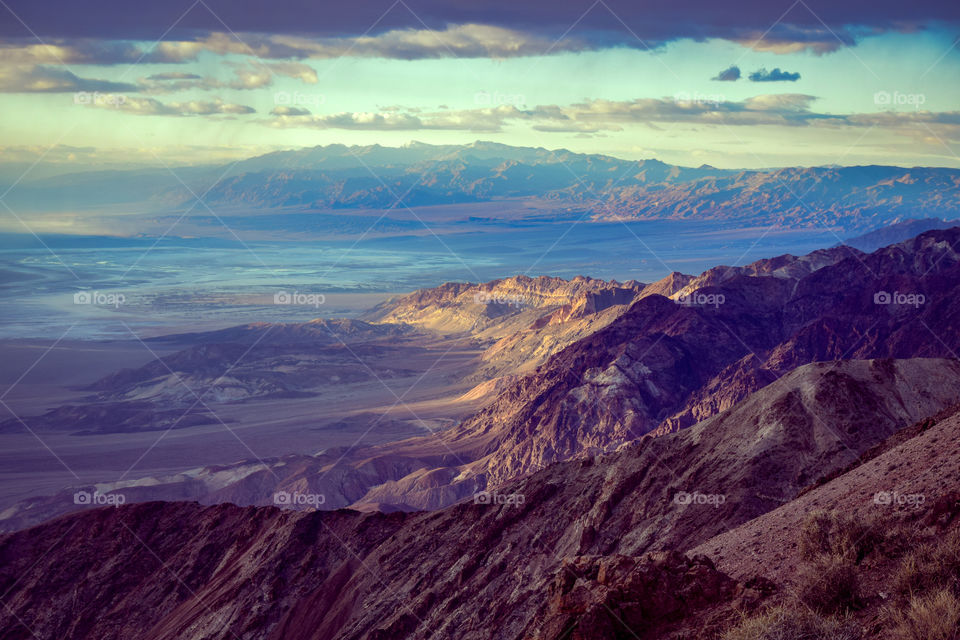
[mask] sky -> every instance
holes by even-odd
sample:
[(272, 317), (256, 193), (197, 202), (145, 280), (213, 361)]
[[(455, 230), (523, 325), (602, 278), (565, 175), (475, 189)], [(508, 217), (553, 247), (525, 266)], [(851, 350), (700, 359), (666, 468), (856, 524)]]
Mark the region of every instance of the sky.
[(0, 0), (0, 164), (57, 166), (65, 170), (220, 163), (275, 150), (334, 143), (400, 145), (413, 141), (448, 144), (484, 140), (638, 159), (653, 158), (680, 165), (755, 168), (801, 165), (885, 164), (960, 167), (960, 2), (947, 2), (711, 1), (469, 2), (465, 0), (326, 3), (303, 0), (240, 3), (223, 0), (168, 1), (136, 5), (121, 1)]

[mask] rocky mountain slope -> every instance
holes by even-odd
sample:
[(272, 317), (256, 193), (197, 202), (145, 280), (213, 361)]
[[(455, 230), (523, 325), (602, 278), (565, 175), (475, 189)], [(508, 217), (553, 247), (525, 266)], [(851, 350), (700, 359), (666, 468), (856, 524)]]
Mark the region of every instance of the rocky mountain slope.
[(864, 522), (892, 516), (914, 520), (944, 496), (960, 496), (960, 412), (956, 406), (936, 418), (925, 421), (906, 438), (867, 460), (853, 466), (842, 474), (767, 513), (740, 526), (724, 532), (694, 548), (691, 552), (707, 554), (725, 571), (736, 577), (763, 574), (783, 584), (790, 584), (795, 580), (797, 567), (801, 562), (798, 552), (799, 525), (813, 511), (835, 511)]
[(651, 288), (635, 281), (621, 283), (578, 276), (570, 280), (542, 276), (535, 278), (521, 275), (480, 284), (466, 283), (447, 283), (435, 288), (421, 290), (385, 301), (363, 316), (368, 322), (393, 323), (449, 334), (467, 334), (487, 346), (481, 366), (472, 378), (478, 382), (509, 374), (524, 373), (543, 363), (549, 356), (571, 343), (609, 324)]
[(729, 407), (753, 391), (805, 363), (846, 358), (903, 357), (951, 357), (960, 350), (960, 311), (956, 303), (960, 279), (960, 229), (928, 232), (912, 240), (865, 256), (840, 248), (820, 255), (824, 265), (815, 270), (818, 257), (785, 260), (796, 272), (774, 260), (739, 269), (721, 267), (708, 271), (670, 299), (659, 296), (643, 297), (613, 323), (554, 355), (546, 364), (504, 391), (492, 405), (444, 436), (452, 449), (474, 438), (482, 455), (490, 455), (484, 470), (493, 484), (581, 452), (615, 447), (653, 431), (660, 433), (691, 425)]
[(927, 218), (923, 219), (907, 219), (852, 238), (845, 239), (844, 244), (865, 252), (871, 252), (886, 246), (907, 240), (931, 229), (944, 229), (958, 225), (956, 220), (949, 221), (938, 218)]
[[(502, 638), (693, 637), (711, 638), (768, 593), (763, 582), (730, 579), (704, 557), (686, 558), (679, 554), (793, 498), (807, 479), (837, 471), (906, 422), (955, 396), (960, 366), (951, 360), (884, 361), (813, 364), (792, 373), (706, 424), (626, 448), (619, 453), (557, 464), (489, 495), (438, 511), (413, 513), (303, 512), (225, 505), (206, 507), (188, 503), (151, 503), (98, 509), (63, 517), (30, 530), (0, 537), (1, 637), (201, 639), (228, 638)], [(926, 462), (935, 470), (952, 449), (940, 446)]]
[(639, 300), (607, 326), (556, 353), (536, 371), (508, 385), (493, 402), (455, 428), (438, 436), (438, 443), (412, 442), (391, 452), (414, 456), (418, 447), (445, 461), (425, 478), (423, 472), (374, 489), (367, 499), (432, 509), (486, 484), (493, 487), (561, 460), (614, 449), (648, 434), (663, 434), (692, 425), (731, 407), (752, 392), (806, 363), (849, 358), (902, 357), (951, 357), (960, 350), (957, 297), (960, 280), (960, 229), (931, 232), (866, 256), (848, 247), (822, 251), (800, 258), (786, 256), (738, 268), (717, 267), (688, 282), (670, 298), (658, 295), (640, 296)]
[[(786, 168), (769, 171), (745, 171), (726, 176), (708, 177), (667, 186), (654, 184), (624, 184), (604, 195), (605, 210), (597, 215), (597, 219), (672, 219), (705, 218), (722, 220), (759, 221), (766, 225), (818, 225), (843, 228), (848, 231), (865, 231), (907, 218), (951, 216), (958, 208), (952, 197), (960, 185), (960, 175), (933, 168), (902, 168), (879, 166), (858, 166), (854, 167), (834, 167)], [(581, 191), (579, 197), (584, 198), (588, 195)]]
[[(509, 355), (499, 362), (514, 365), (513, 352), (541, 365), (526, 375), (489, 379), (498, 369), (487, 369), (486, 381), (463, 397), (487, 404), (449, 430), (382, 446), (264, 461), (245, 461), (229, 465), (232, 482), (197, 485), (192, 475), (156, 478), (132, 494), (138, 499), (181, 499), (187, 495), (206, 502), (232, 501), (241, 504), (270, 504), (275, 491), (296, 489), (328, 496), (322, 508), (438, 509), (485, 489), (494, 489), (558, 462), (613, 451), (651, 435), (663, 435), (708, 420), (804, 364), (854, 358), (944, 358), (960, 352), (960, 254), (960, 229), (936, 230), (868, 255), (846, 247), (760, 261), (744, 267), (718, 267), (693, 278), (675, 274), (653, 285), (603, 283), (599, 281), (512, 279), (481, 285), (448, 285), (395, 300), (375, 312), (386, 320), (420, 322), (440, 331), (461, 332), (469, 341), (486, 334), (491, 342), (483, 364), (490, 366), (502, 350)], [(543, 292), (576, 291), (583, 302), (596, 295), (617, 301), (621, 291), (633, 291), (633, 305), (613, 305), (579, 318), (564, 317), (563, 299)], [(67, 505), (67, 494), (25, 503), (6, 515), (8, 528), (39, 521)], [(509, 296), (522, 291), (548, 305), (507, 309), (492, 318), (473, 296)], [(476, 334), (462, 329), (478, 318), (487, 323)]]

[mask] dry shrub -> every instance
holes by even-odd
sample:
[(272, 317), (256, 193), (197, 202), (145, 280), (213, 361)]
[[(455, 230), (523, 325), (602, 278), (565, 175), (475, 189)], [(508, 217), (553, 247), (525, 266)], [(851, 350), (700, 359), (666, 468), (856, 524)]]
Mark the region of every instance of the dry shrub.
[(777, 607), (757, 616), (744, 620), (739, 626), (730, 630), (723, 636), (723, 640), (859, 640), (861, 636), (855, 625), (850, 621), (827, 617), (823, 617), (808, 609), (792, 609)]
[(922, 544), (904, 557), (894, 576), (894, 587), (897, 592), (904, 595), (920, 594), (937, 589), (951, 589), (956, 593), (960, 593), (960, 529), (955, 529), (938, 541)]
[(889, 636), (890, 640), (960, 640), (960, 600), (946, 588), (924, 596), (913, 598), (905, 611), (897, 610), (891, 614), (892, 624)]
[(828, 614), (847, 611), (857, 606), (859, 602), (859, 586), (858, 569), (853, 554), (845, 555), (822, 555), (802, 566), (798, 573), (796, 584), (796, 594), (799, 601), (816, 611)]
[(811, 512), (803, 524), (800, 532), (799, 547), (803, 559), (812, 561), (822, 556), (838, 556), (852, 555), (857, 564), (884, 538), (877, 525), (823, 510)]

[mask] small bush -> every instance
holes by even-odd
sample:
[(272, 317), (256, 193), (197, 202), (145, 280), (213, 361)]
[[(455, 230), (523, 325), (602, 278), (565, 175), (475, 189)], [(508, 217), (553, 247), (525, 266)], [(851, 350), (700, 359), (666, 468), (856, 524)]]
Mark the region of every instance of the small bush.
[(802, 566), (799, 572), (796, 585), (797, 597), (802, 603), (819, 612), (828, 614), (847, 611), (857, 606), (859, 599), (859, 582), (856, 561), (852, 554), (846, 555), (823, 555)]
[(806, 560), (813, 560), (821, 556), (829, 556), (852, 555), (857, 564), (880, 542), (883, 537), (878, 528), (871, 523), (840, 515), (835, 512), (814, 511), (807, 518), (801, 528), (799, 543), (800, 555)]
[(862, 637), (856, 627), (848, 621), (822, 617), (814, 612), (806, 609), (795, 610), (779, 607), (770, 610), (758, 616), (746, 619), (737, 627), (729, 631), (723, 636), (723, 640), (858, 640)]
[(960, 594), (960, 530), (954, 530), (937, 542), (922, 544), (903, 558), (894, 576), (894, 587), (899, 594), (907, 595), (922, 594), (929, 591), (946, 588), (951, 589)]
[(948, 590), (943, 589), (926, 596), (913, 598), (905, 611), (895, 611), (892, 615), (893, 624), (889, 636), (891, 640), (960, 640), (960, 600)]

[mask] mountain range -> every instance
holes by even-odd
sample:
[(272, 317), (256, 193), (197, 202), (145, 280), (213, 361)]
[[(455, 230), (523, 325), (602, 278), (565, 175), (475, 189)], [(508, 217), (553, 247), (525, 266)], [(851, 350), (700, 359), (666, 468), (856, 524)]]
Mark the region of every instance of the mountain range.
[(30, 211), (71, 211), (118, 206), (149, 212), (178, 210), (195, 204), (199, 196), (210, 207), (257, 211), (284, 210), (326, 211), (349, 210), (388, 210), (448, 204), (549, 201), (554, 215), (575, 215), (599, 222), (622, 220), (709, 220), (739, 225), (777, 225), (790, 228), (822, 226), (860, 233), (910, 218), (949, 217), (957, 210), (960, 170), (942, 168), (875, 166), (795, 167), (765, 170), (728, 170), (705, 165), (695, 168), (670, 165), (653, 159), (635, 161), (594, 154), (521, 147), (479, 141), (468, 145), (434, 145), (414, 143), (399, 147), (332, 145), (271, 153), (227, 165), (78, 173), (22, 182), (11, 195), (11, 206)]

